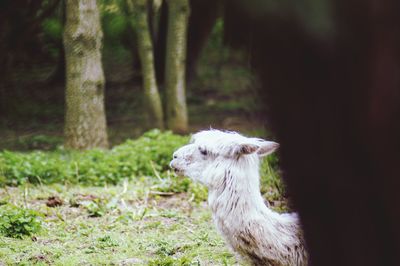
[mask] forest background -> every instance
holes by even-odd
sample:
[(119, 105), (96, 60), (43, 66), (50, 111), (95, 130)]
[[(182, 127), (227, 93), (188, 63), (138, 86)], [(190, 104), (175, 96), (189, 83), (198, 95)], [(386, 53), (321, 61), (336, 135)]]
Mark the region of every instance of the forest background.
[[(251, 136), (272, 137), (265, 126), (265, 120), (261, 115), (263, 106), (257, 93), (259, 84), (250, 67), (251, 50), (231, 50), (225, 30), (224, 1), (182, 0), (36, 0), (0, 1), (0, 265), (232, 265), (238, 263), (212, 225), (211, 216), (206, 204), (207, 192), (205, 188), (186, 179), (175, 176), (168, 167), (173, 151), (188, 142), (191, 133), (202, 129), (217, 128), (239, 131)], [(278, 157), (272, 156), (262, 164), (262, 192), (272, 208), (278, 211), (287, 210), (284, 189), (279, 178)]]
[[(103, 69), (104, 77), (100, 79), (101, 87), (100, 91), (104, 94), (104, 111), (96, 111), (89, 120), (105, 119), (107, 125), (102, 129), (96, 128), (97, 134), (107, 135), (111, 146), (118, 144), (129, 138), (137, 137), (149, 129), (154, 127), (171, 129), (175, 131), (190, 132), (209, 127), (243, 131), (265, 137), (264, 125), (259, 116), (260, 106), (256, 91), (257, 81), (251, 73), (249, 64), (251, 53), (247, 51), (236, 51), (228, 48), (224, 36), (223, 4), (216, 1), (212, 4), (201, 1), (191, 1), (187, 24), (187, 58), (182, 58), (187, 64), (177, 72), (185, 75), (184, 94), (179, 96), (181, 102), (185, 103), (184, 109), (175, 111), (185, 116), (182, 126), (169, 124), (171, 106), (177, 106), (174, 97), (168, 97), (168, 89), (165, 70), (167, 50), (168, 7), (166, 1), (147, 1), (103, 0), (98, 2), (98, 10), (101, 22), (99, 39), (100, 45), (99, 69)], [(73, 114), (66, 114), (66, 94), (75, 97), (86, 97), (76, 92), (66, 93), (66, 56), (63, 41), (66, 19), (65, 2), (57, 1), (3, 1), (1, 11), (1, 48), (3, 52), (0, 57), (2, 64), (0, 84), (1, 133), (0, 148), (17, 149), (43, 148), (50, 149), (69, 140), (64, 138), (68, 120)], [(146, 53), (152, 50), (154, 75), (146, 67)], [(155, 90), (162, 103), (155, 103), (156, 99), (149, 99), (149, 90)], [(147, 29), (140, 23), (141, 13), (147, 21)], [(154, 76), (155, 81), (149, 87), (148, 76)], [(150, 44), (142, 44), (145, 37), (148, 33)], [(158, 114), (153, 110), (161, 107)], [(134, 1), (138, 7), (131, 6)], [(77, 107), (69, 108), (78, 111)]]

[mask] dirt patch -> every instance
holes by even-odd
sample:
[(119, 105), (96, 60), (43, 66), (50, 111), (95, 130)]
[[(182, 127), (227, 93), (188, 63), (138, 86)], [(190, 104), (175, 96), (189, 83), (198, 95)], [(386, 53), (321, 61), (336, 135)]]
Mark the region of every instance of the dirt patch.
[(46, 204), (49, 207), (55, 207), (63, 205), (63, 200), (57, 196), (52, 196), (48, 197)]
[(168, 197), (158, 197), (154, 200), (156, 200), (155, 205), (157, 208), (164, 209), (169, 209), (178, 208), (186, 210), (191, 209), (192, 204), (189, 200), (189, 197), (187, 193), (175, 193), (175, 194), (167, 196)]
[(34, 264), (40, 264), (44, 263), (50, 265), (51, 265), (51, 261), (48, 259), (46, 255), (42, 254), (38, 254), (38, 255), (33, 256), (29, 258), (29, 261), (33, 263)]

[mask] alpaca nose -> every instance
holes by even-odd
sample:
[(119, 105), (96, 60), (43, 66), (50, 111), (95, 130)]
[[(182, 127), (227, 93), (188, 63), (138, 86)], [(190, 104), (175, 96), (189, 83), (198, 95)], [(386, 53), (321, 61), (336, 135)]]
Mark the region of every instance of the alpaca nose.
[[(174, 160), (172, 160), (169, 165), (170, 167), (171, 168), (175, 170), (176, 168)], [(175, 159), (176, 159), (175, 155), (174, 158)]]

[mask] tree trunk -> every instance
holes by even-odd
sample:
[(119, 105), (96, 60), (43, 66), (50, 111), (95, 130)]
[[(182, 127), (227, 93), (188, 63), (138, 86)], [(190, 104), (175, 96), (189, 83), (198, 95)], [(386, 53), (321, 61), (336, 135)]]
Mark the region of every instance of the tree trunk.
[[(57, 47), (59, 51), (56, 66), (52, 74), (49, 76), (48, 81), (49, 84), (56, 83), (65, 83), (66, 77), (66, 66), (65, 55), (65, 51), (62, 40), (57, 40)], [(65, 27), (66, 21), (66, 1), (63, 0), (61, 3), (60, 13), (61, 13), (63, 27)]]
[(166, 61), (165, 78), (167, 102), (166, 101), (167, 119), (167, 127), (177, 133), (185, 133), (188, 129), (188, 118), (185, 91), (185, 69), (187, 33), (187, 26), (190, 9), (188, 0), (168, 0), (168, 18), (167, 48)]
[(14, 45), (12, 41), (12, 33), (15, 26), (14, 19), (19, 17), (17, 12), (18, 8), (18, 4), (14, 1), (9, 0), (7, 1), (0, 2), (0, 63), (0, 116), (2, 119), (7, 117), (7, 113), (12, 112), (12, 107), (15, 102), (15, 89), (12, 78), (13, 68), (13, 58), (15, 53), (12, 49)]
[(104, 107), (104, 75), (102, 67), (101, 57), (102, 33), (98, 8), (96, 0), (68, 0), (66, 3), (66, 10), (67, 16), (64, 34), (64, 43), (66, 59), (66, 103), (65, 126), (65, 145), (67, 148), (80, 149), (88, 149), (97, 147), (104, 148), (108, 147), (105, 112)]
[(162, 129), (164, 128), (163, 121), (163, 112), (162, 105), (157, 85), (155, 73), (153, 49), (152, 41), (149, 28), (147, 12), (147, 0), (131, 0), (134, 16), (136, 22), (134, 26), (136, 31), (139, 57), (140, 57), (143, 81), (144, 93), (146, 102), (146, 106), (149, 110), (151, 120), (153, 121), (153, 125)]
[(0, 117), (9, 111), (10, 107), (9, 86), (10, 73), (9, 64), (9, 58), (10, 54), (8, 52), (8, 46), (6, 42), (8, 24), (5, 20), (0, 18), (0, 40), (2, 40), (0, 43), (0, 62), (1, 66), (0, 75)]
[(191, 11), (189, 21), (188, 37), (187, 52), (186, 75), (186, 80), (188, 84), (196, 77), (196, 71), (197, 63), (200, 57), (201, 53), (206, 44), (219, 16), (223, 15), (222, 14), (223, 3), (222, 0), (190, 0)]
[(161, 92), (164, 93), (165, 91), (164, 83), (165, 73), (166, 48), (167, 32), (168, 14), (168, 10), (166, 1), (164, 0), (161, 4), (159, 12), (159, 16), (157, 30), (157, 37), (153, 39), (155, 39), (154, 46), (155, 66), (156, 72), (156, 76)]

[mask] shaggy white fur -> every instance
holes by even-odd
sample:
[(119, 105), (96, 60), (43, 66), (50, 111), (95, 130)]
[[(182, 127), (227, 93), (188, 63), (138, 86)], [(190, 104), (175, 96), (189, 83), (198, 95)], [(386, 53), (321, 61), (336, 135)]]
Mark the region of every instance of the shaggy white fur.
[(245, 260), (253, 265), (307, 265), (307, 255), (298, 218), (295, 213), (279, 214), (269, 209), (265, 204), (260, 192), (259, 173), (260, 158), (271, 153), (279, 146), (277, 143), (256, 138), (248, 138), (234, 132), (225, 132), (217, 130), (210, 130), (197, 133), (193, 136), (190, 143), (182, 147), (175, 152), (170, 165), (178, 174), (187, 176), (196, 181), (200, 182), (209, 188), (208, 202), (213, 214), (213, 219), (217, 228), (231, 248)]

